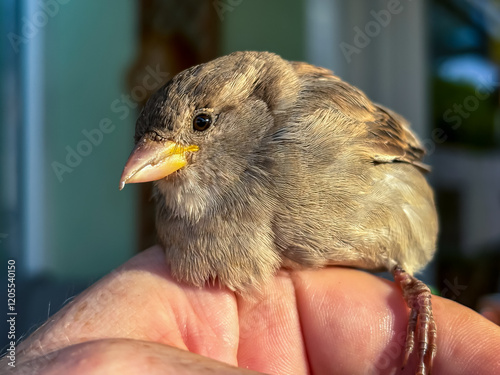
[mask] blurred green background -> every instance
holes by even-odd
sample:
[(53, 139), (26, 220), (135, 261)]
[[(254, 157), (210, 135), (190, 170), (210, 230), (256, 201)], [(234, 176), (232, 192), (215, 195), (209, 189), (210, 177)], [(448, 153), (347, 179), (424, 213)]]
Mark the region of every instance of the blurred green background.
[[(382, 103), (408, 118), (428, 149), (428, 162), (434, 166), (430, 179), (436, 190), (441, 220), (441, 234), (437, 256), (423, 276), (438, 292), (476, 309), (481, 297), (500, 291), (500, 114), (499, 109), (500, 1), (463, 0), (355, 0), (351, 1), (333, 0), (187, 0), (86, 0), (4, 0), (0, 6), (0, 59), (1, 87), (0, 118), (0, 256), (2, 281), (8, 259), (16, 259), (17, 279), (18, 334), (29, 332), (60, 308), (66, 300), (155, 241), (149, 187), (130, 185), (118, 192), (118, 180), (132, 146), (135, 120), (146, 98), (181, 69), (238, 50), (269, 50), (287, 59), (306, 61), (332, 69), (340, 77), (364, 90), (374, 101)], [(7, 337), (2, 324), (0, 334), (0, 348)], [(154, 82), (153, 89), (143, 82)]]

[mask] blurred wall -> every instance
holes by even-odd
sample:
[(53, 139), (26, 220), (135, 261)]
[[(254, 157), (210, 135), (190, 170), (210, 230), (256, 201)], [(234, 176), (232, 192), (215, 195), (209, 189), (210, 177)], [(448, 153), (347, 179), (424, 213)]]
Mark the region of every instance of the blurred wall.
[(411, 123), (413, 128), (423, 139), (427, 138), (430, 130), (429, 115), (428, 60), (428, 0), (413, 1), (409, 0), (358, 0), (354, 1), (332, 0), (307, 0), (307, 57), (310, 62), (331, 69), (343, 79), (363, 90), (371, 99), (392, 109), (406, 117)]
[(240, 50), (253, 50), (274, 52), (289, 60), (302, 60), (306, 58), (305, 36), (306, 22), (305, 13), (307, 0), (276, 0), (272, 1), (258, 0), (235, 0), (226, 4), (234, 3), (236, 5), (220, 9), (218, 14), (221, 22), (221, 37), (222, 41), (221, 55)]
[(57, 278), (85, 279), (99, 277), (129, 258), (136, 249), (135, 197), (136, 189), (132, 186), (119, 193), (118, 184), (121, 171), (133, 144), (132, 139), (136, 114), (122, 96), (131, 94), (126, 85), (126, 75), (135, 54), (137, 29), (136, 1), (111, 0), (103, 2), (93, 1), (71, 1), (61, 5), (56, 15), (52, 16), (44, 29), (45, 99), (45, 154), (44, 173), (46, 189), (45, 206), (44, 223), (48, 271)]

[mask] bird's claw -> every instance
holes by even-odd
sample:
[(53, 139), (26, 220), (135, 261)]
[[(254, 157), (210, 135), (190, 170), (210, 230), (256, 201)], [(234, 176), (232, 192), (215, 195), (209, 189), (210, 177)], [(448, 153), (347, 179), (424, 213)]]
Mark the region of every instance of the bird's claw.
[(404, 299), (411, 310), (408, 324), (403, 367), (405, 366), (410, 355), (415, 350), (415, 335), (416, 339), (418, 360), (417, 375), (430, 375), (434, 357), (436, 353), (436, 339), (437, 335), (435, 322), (433, 317), (431, 301), (431, 293), (428, 287), (422, 282), (406, 272), (400, 267), (394, 267), (393, 274), (395, 280), (400, 286), (402, 290)]

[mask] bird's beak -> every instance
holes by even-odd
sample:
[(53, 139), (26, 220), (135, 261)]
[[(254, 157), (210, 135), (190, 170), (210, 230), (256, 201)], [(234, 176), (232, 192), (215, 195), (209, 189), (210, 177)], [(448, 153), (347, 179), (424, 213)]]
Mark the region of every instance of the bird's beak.
[(127, 183), (138, 183), (158, 180), (167, 176), (183, 167), (187, 164), (186, 153), (191, 152), (198, 151), (199, 147), (195, 145), (185, 146), (179, 144), (172, 141), (158, 141), (152, 140), (146, 137), (141, 138), (132, 152), (124, 168), (120, 181), (120, 190), (122, 190)]

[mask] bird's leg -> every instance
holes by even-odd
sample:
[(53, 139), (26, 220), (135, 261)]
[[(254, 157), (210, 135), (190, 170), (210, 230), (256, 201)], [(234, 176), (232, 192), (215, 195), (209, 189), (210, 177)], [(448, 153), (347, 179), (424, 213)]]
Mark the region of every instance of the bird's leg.
[(402, 290), (404, 299), (411, 310), (407, 331), (403, 368), (406, 364), (415, 346), (415, 334), (418, 353), (418, 364), (417, 375), (426, 375), (430, 374), (434, 357), (436, 352), (436, 325), (433, 316), (431, 302), (431, 293), (428, 287), (421, 281), (409, 274), (397, 265), (392, 272), (394, 279), (400, 286)]

